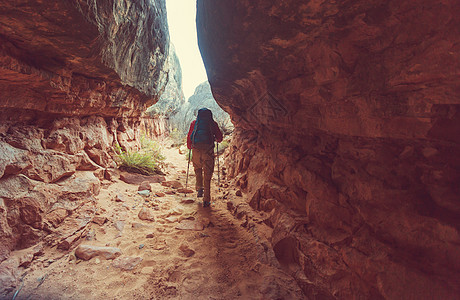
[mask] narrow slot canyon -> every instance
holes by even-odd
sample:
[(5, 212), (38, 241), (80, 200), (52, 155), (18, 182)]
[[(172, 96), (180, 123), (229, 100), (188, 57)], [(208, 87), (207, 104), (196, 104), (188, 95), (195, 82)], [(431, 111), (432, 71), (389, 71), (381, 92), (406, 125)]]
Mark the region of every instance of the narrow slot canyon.
[[(167, 0), (128, 0), (0, 1), (0, 299), (460, 299), (460, 3), (454, 0), (350, 1), (230, 1), (196, 0), (197, 40), (208, 78), (189, 95), (184, 93), (181, 57), (171, 41)], [(224, 135), (211, 183), (211, 207), (204, 207), (194, 188), (196, 179), (185, 140), (190, 124), (201, 107), (209, 107)], [(126, 162), (129, 157), (149, 157), (147, 174)]]

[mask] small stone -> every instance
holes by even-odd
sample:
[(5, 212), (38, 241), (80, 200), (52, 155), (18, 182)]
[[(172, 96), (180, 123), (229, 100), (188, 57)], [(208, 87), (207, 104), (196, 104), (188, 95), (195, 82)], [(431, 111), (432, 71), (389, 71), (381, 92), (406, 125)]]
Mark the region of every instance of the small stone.
[(154, 194), (158, 197), (164, 197), (165, 195), (165, 193), (161, 192), (157, 192)]
[(138, 189), (138, 191), (140, 191), (147, 190), (152, 191), (152, 188), (149, 182), (147, 181), (142, 182), (139, 186)]
[(176, 194), (176, 192), (174, 191), (166, 191), (165, 194), (172, 195)]
[(139, 219), (144, 220), (151, 221), (155, 221), (155, 218), (153, 213), (150, 209), (143, 207), (139, 213), (138, 215)]
[(125, 224), (125, 222), (120, 220), (121, 221), (117, 221), (113, 224), (116, 229), (121, 232), (122, 231), (123, 231)]
[(241, 190), (237, 190), (235, 194), (236, 194), (236, 196), (242, 197), (242, 191)]
[(148, 234), (147, 233), (146, 238), (154, 238), (154, 234), (152, 233)]
[(181, 188), (183, 187), (182, 183), (181, 183), (178, 181), (164, 181), (160, 184), (164, 185), (162, 186), (171, 187), (175, 189)]
[(191, 193), (193, 193), (195, 192), (191, 189), (180, 188), (176, 190), (178, 191), (176, 192), (181, 193), (187, 194)]
[(140, 257), (119, 257), (112, 262), (112, 266), (120, 269), (126, 271), (132, 270), (138, 265), (142, 262), (143, 259)]
[(144, 244), (140, 244), (139, 247), (139, 249), (143, 249), (145, 245)]
[(124, 195), (122, 194), (117, 194), (116, 198), (115, 196), (115, 201), (118, 202), (125, 202), (126, 200)]
[(184, 244), (182, 244), (179, 248), (183, 253), (186, 257), (190, 257), (194, 255), (195, 253), (195, 251), (190, 248), (188, 248), (190, 247)]
[(92, 221), (92, 222), (101, 226), (107, 221), (107, 218), (103, 216), (95, 216)]
[(139, 195), (144, 196), (148, 196), (146, 197), (150, 196), (150, 191), (148, 190), (141, 190), (137, 192)]
[(200, 222), (195, 220), (182, 220), (176, 227), (176, 229), (180, 230), (184, 230), (201, 231), (204, 229), (204, 225)]
[(109, 169), (105, 169), (104, 176), (104, 178), (110, 181), (114, 181), (116, 178), (116, 171), (114, 170)]
[(185, 199), (180, 201), (182, 202), (180, 203), (185, 204), (191, 204), (195, 202), (195, 200), (191, 199)]
[(171, 216), (164, 219), (171, 223), (177, 222), (179, 219), (177, 216)]
[(99, 264), (101, 262), (99, 258), (96, 258), (95, 260), (95, 264)]

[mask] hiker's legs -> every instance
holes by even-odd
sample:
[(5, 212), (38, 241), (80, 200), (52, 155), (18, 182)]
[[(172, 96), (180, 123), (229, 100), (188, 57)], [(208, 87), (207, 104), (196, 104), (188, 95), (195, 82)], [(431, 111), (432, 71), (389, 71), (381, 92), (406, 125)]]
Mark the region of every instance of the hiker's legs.
[(196, 182), (195, 186), (197, 191), (201, 189), (203, 189), (203, 169), (201, 161), (201, 150), (197, 149), (192, 149), (192, 161), (195, 173), (196, 178)]
[(211, 148), (211, 149), (203, 153), (203, 165), (202, 163), (204, 174), (204, 179), (203, 183), (204, 187), (204, 196), (203, 201), (206, 202), (210, 202), (211, 200), (210, 189), (211, 179), (213, 174), (214, 166), (214, 148)]

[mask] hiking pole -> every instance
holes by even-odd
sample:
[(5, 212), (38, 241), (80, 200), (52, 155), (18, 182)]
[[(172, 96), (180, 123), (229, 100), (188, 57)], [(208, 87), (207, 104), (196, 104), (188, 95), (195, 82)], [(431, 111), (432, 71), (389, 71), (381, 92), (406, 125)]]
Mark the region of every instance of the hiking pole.
[(217, 150), (217, 158), (218, 174), (218, 190), (220, 193), (220, 175), (219, 160), (219, 150), (218, 145), (219, 143), (216, 144)]
[(186, 197), (187, 191), (188, 181), (189, 169), (190, 163), (191, 149), (189, 149), (188, 162), (187, 170), (186, 181), (186, 185), (184, 193), (184, 197)]

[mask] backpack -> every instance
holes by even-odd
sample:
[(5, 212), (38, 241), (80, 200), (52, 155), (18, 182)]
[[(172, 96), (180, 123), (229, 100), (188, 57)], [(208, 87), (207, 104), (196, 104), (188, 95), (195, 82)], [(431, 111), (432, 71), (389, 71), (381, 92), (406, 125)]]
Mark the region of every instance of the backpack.
[(194, 126), (194, 128), (191, 135), (192, 147), (196, 148), (200, 148), (205, 145), (208, 146), (214, 144), (214, 135), (212, 131), (212, 127), (213, 120), (212, 113), (208, 108), (203, 108), (198, 111), (198, 114)]

